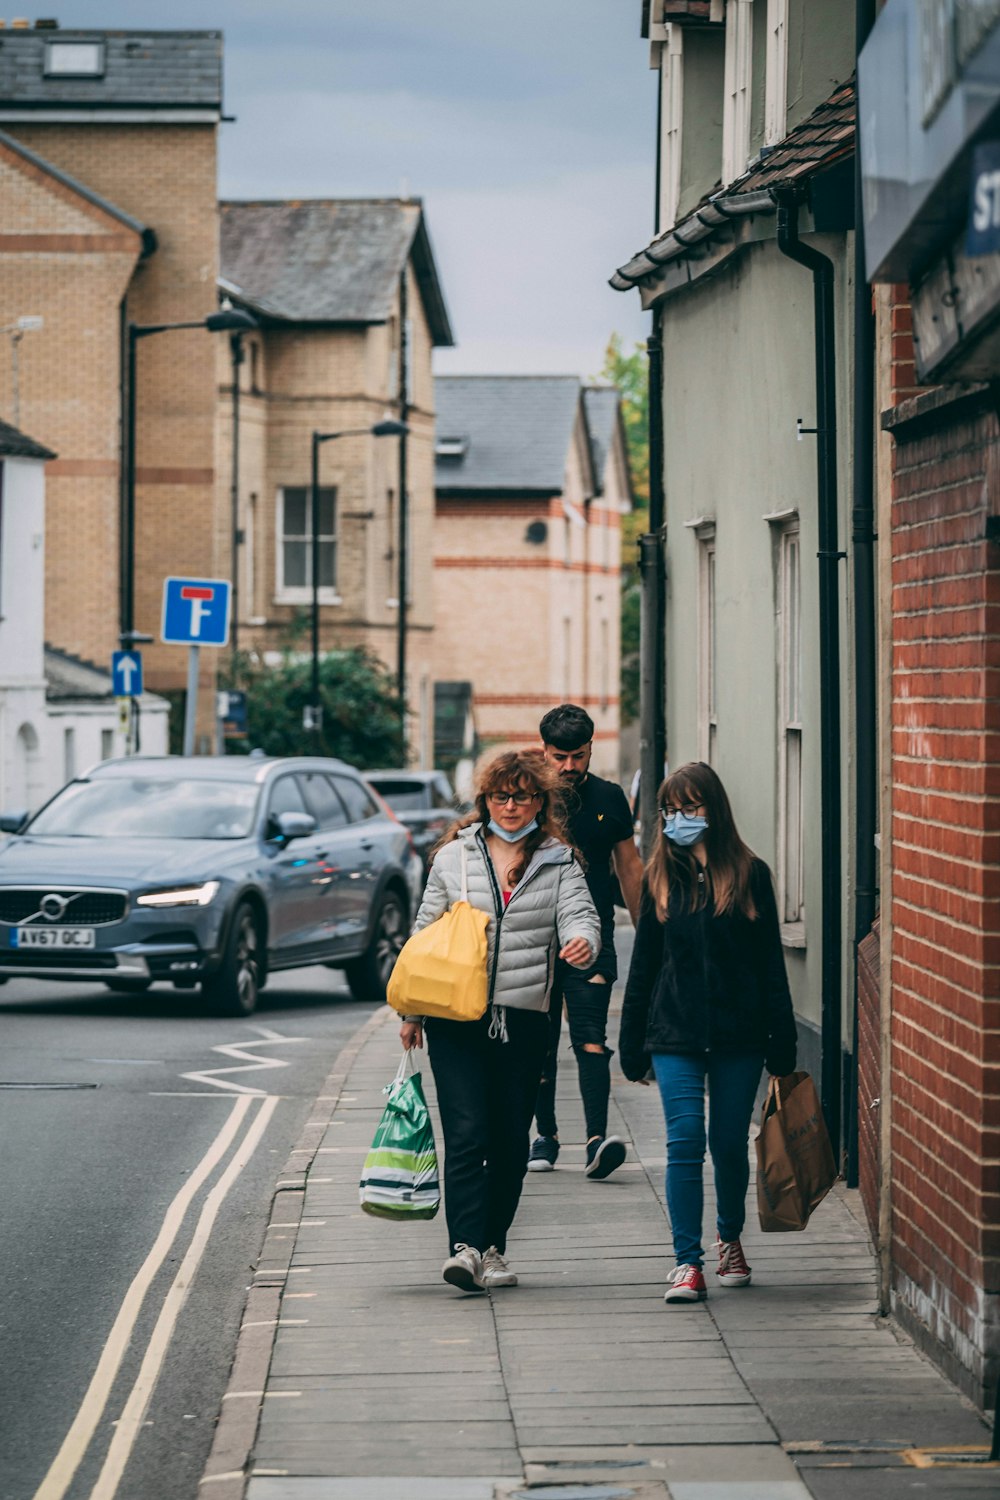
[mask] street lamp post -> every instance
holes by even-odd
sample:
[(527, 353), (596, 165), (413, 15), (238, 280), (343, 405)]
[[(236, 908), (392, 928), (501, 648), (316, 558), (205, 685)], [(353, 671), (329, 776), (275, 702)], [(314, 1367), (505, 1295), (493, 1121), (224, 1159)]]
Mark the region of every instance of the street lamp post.
[(239, 457), (240, 417), (240, 368), (245, 360), (241, 329), (230, 334), (230, 344), (232, 376), (231, 483), (230, 503), (231, 515), (231, 639), (232, 661), (235, 668), (239, 645), (239, 549), (242, 539), (239, 523)]
[(319, 450), (322, 444), (347, 436), (404, 437), (408, 431), (406, 424), (393, 419), (386, 419), (367, 428), (351, 429), (327, 433), (314, 430), (312, 434), (311, 452), (310, 504), (311, 546), (311, 667), (310, 700), (303, 717), (303, 727), (319, 735), (322, 730), (322, 710), (319, 674), (319, 557)]
[[(151, 639), (135, 630), (136, 472), (137, 356), (138, 340), (168, 331), (202, 329), (212, 332), (245, 331), (258, 327), (257, 320), (249, 313), (239, 308), (229, 308), (210, 315), (203, 320), (147, 325), (129, 323), (127, 329), (127, 375), (126, 410), (122, 436), (125, 451), (124, 474), (125, 478), (121, 530), (120, 635), (122, 650), (129, 650), (140, 641)], [(136, 700), (132, 698), (128, 736), (128, 754), (136, 750), (138, 707)]]

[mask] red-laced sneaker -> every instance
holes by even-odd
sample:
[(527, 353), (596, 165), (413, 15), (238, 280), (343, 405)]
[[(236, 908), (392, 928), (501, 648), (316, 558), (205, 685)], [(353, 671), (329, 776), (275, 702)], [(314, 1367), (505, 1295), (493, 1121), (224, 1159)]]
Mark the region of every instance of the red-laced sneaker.
[(677, 1266), (668, 1278), (670, 1284), (664, 1295), (664, 1302), (669, 1303), (686, 1303), (704, 1300), (708, 1295), (702, 1270), (698, 1265), (682, 1264)]
[(717, 1238), (715, 1248), (719, 1257), (717, 1269), (717, 1276), (722, 1286), (741, 1287), (749, 1285), (751, 1280), (751, 1269), (746, 1260), (740, 1240), (724, 1242)]

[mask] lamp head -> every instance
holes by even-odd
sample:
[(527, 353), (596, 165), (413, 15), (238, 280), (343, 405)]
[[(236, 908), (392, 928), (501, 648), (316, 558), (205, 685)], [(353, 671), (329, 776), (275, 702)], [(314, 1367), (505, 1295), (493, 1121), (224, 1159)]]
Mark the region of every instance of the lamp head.
[(373, 437), (403, 436), (410, 431), (408, 424), (392, 419), (385, 419), (373, 425), (370, 430)]
[(229, 331), (234, 332), (244, 332), (253, 330), (259, 327), (258, 321), (252, 314), (241, 308), (229, 307), (208, 315), (204, 321), (204, 326), (208, 331), (217, 332)]

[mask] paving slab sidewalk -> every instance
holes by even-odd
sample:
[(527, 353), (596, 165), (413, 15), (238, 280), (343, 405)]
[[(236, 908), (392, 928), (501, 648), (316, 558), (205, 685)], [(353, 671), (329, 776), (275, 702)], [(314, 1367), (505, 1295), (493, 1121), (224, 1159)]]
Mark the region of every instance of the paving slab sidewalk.
[[(946, 1469), (934, 1448), (986, 1450), (991, 1437), (979, 1415), (912, 1347), (876, 1317), (874, 1266), (866, 1232), (847, 1193), (832, 1193), (802, 1235), (762, 1236), (752, 1214), (744, 1241), (755, 1276), (749, 1289), (711, 1288), (708, 1302), (698, 1306), (666, 1307), (661, 1298), (671, 1258), (664, 1200), (664, 1137), (657, 1091), (615, 1080), (611, 1127), (630, 1140), (630, 1161), (603, 1184), (583, 1177), (583, 1121), (570, 1054), (560, 1069), (559, 1112), (564, 1146), (557, 1172), (529, 1176), (508, 1252), (522, 1283), (487, 1296), (458, 1294), (439, 1278), (447, 1243), (444, 1218), (406, 1227), (369, 1218), (358, 1207), (357, 1182), (399, 1055), (394, 1016), (370, 1020), (346, 1065), (334, 1108), (312, 1160), (298, 1227), (275, 1212), (268, 1238), (271, 1256), (288, 1242), (271, 1274), (277, 1326), (264, 1393), (240, 1390), (239, 1362), (227, 1399), (256, 1400), (260, 1415), (246, 1492), (248, 1500), (490, 1500), (531, 1494), (534, 1500), (850, 1500), (997, 1495), (1000, 1472), (955, 1451)], [(203, 1495), (223, 1496), (224, 1456), (206, 1471)], [(433, 1082), (425, 1061), (424, 1084), (433, 1109)]]

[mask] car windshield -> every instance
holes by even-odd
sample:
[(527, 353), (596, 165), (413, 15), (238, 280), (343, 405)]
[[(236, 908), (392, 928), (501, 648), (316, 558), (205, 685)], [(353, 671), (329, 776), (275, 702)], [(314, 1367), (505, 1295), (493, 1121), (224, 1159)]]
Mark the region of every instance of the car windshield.
[(205, 839), (234, 839), (246, 837), (252, 831), (259, 790), (257, 784), (215, 780), (147, 778), (138, 775), (72, 782), (28, 825), (31, 834), (82, 837)]
[(430, 787), (425, 783), (408, 779), (386, 780), (373, 778), (372, 784), (392, 809), (396, 812), (425, 809), (430, 806)]

